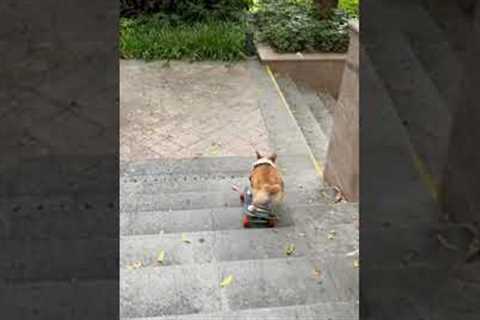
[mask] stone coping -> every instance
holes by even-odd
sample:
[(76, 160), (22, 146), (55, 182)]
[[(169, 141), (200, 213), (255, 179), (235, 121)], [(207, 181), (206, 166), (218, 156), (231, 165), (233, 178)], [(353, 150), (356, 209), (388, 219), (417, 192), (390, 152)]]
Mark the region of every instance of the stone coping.
[(341, 54), (337, 53), (281, 53), (275, 52), (271, 47), (266, 44), (262, 43), (257, 43), (256, 45), (258, 54), (261, 61), (265, 62), (280, 61), (342, 61), (346, 59), (346, 54), (342, 53)]

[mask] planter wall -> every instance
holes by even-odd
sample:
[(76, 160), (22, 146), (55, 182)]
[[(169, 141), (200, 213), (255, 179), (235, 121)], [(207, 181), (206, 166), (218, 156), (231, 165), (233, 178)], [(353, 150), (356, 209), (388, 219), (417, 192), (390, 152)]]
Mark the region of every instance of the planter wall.
[(319, 92), (326, 91), (337, 100), (339, 92), (345, 61), (346, 54), (324, 54), (320, 53), (310, 54), (281, 54), (277, 53), (271, 48), (265, 45), (257, 44), (257, 51), (260, 59), (264, 64), (268, 65), (273, 72), (287, 75), (295, 82), (312, 88)]
[(358, 72), (359, 58), (359, 31), (358, 23), (353, 23), (351, 29), (351, 35), (348, 53), (341, 83), (339, 97), (337, 103), (333, 109), (333, 126), (327, 156), (324, 174), (326, 181), (330, 184), (339, 187), (346, 199), (350, 201), (358, 201), (359, 193), (359, 76)]

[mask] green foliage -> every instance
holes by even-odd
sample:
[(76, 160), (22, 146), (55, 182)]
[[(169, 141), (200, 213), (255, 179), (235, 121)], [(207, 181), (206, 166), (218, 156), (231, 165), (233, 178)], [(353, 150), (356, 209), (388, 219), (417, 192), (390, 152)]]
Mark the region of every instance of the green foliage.
[(343, 52), (347, 51), (349, 38), (348, 33), (348, 23), (347, 16), (341, 11), (334, 11), (325, 19), (320, 19), (319, 15), (311, 0), (258, 0), (255, 6), (255, 23), (257, 27), (259, 40), (267, 43), (280, 52), (316, 51), (325, 52)]
[(346, 12), (350, 17), (355, 18), (359, 16), (359, 0), (339, 0), (339, 8)]
[(120, 50), (122, 58), (133, 58), (149, 60), (158, 59), (188, 59), (193, 61), (202, 60), (216, 60), (229, 61), (242, 59), (245, 55), (245, 24), (232, 22), (214, 21), (198, 22), (191, 24), (182, 24), (174, 25), (154, 16), (135, 18), (122, 18), (120, 26)]
[(142, 0), (121, 0), (121, 17), (130, 17), (143, 15), (160, 14), (165, 18), (185, 22), (204, 22), (212, 19), (224, 21), (238, 21), (243, 19), (243, 15), (252, 3), (253, 0)]

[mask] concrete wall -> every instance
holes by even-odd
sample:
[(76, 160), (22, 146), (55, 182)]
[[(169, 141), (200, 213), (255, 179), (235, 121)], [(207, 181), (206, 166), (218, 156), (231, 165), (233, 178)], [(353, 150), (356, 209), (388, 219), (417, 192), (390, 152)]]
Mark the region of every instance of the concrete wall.
[(480, 117), (478, 85), (480, 81), (480, 63), (478, 59), (480, 52), (480, 44), (478, 40), (480, 36), (480, 3), (477, 3), (472, 20), (467, 22), (470, 26), (471, 32), (463, 35), (467, 48), (464, 61), (465, 69), (462, 99), (453, 118), (453, 125), (445, 175), (442, 185), (442, 193), (443, 208), (453, 221), (465, 223), (480, 222), (480, 132), (479, 128)]
[(320, 92), (326, 91), (336, 99), (338, 98), (346, 56), (345, 54), (324, 54), (320, 53), (310, 54), (279, 54), (275, 52), (269, 47), (263, 45), (257, 44), (257, 49), (260, 60), (265, 64), (267, 64), (273, 72), (287, 75), (295, 82), (306, 86)]
[(333, 111), (333, 127), (326, 162), (324, 175), (327, 182), (332, 185), (339, 187), (346, 198), (350, 201), (358, 201), (359, 193), (359, 79), (358, 70), (359, 60), (358, 56), (359, 52), (359, 32), (358, 24), (352, 24), (350, 44), (342, 79), (340, 89), (339, 97)]

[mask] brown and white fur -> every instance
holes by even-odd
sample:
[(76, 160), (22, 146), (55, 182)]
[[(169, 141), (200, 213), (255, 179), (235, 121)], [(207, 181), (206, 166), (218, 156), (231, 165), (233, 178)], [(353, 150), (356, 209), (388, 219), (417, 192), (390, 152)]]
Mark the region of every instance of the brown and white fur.
[(276, 164), (277, 155), (274, 153), (267, 157), (263, 156), (256, 150), (257, 161), (253, 165), (250, 176), (250, 182), (253, 196), (253, 200), (252, 204), (257, 207), (275, 207), (281, 204), (284, 198), (284, 183), (279, 169)]

